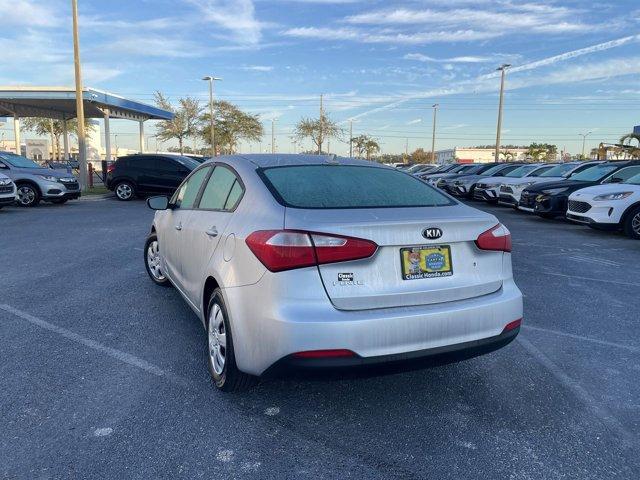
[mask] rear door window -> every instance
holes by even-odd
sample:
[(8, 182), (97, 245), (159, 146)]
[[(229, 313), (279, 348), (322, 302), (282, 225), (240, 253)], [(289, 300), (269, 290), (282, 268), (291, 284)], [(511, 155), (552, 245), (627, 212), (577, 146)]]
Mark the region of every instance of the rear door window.
[(310, 209), (379, 208), (410, 207), (427, 207), (451, 205), (456, 204), (453, 200), (413, 176), (394, 169), (348, 165), (298, 165), (294, 166), (264, 168), (259, 173), (274, 196), (280, 203), (288, 207)]
[(244, 190), (238, 178), (230, 169), (223, 166), (217, 165), (214, 170), (203, 192), (199, 205), (199, 209), (218, 210), (234, 210), (240, 199)]

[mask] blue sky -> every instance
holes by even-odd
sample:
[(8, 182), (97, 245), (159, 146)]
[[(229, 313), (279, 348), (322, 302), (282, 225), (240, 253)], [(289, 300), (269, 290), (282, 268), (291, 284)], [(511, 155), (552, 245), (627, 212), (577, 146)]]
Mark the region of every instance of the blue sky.
[[(326, 110), (347, 129), (350, 118), (355, 133), (368, 133), (380, 140), (384, 152), (398, 152), (419, 147), (431, 148), (431, 104), (440, 103), (437, 148), (494, 143), (499, 80), (494, 69), (504, 61), (514, 65), (508, 74), (503, 143), (524, 144), (543, 140), (575, 153), (581, 148), (580, 133), (592, 132), (587, 145), (615, 141), (640, 121), (640, 4), (635, 0), (592, 2), (565, 0), (446, 0), (385, 1), (331, 0), (180, 0), (98, 1), (80, 0), (82, 58), (86, 85), (149, 102), (157, 89), (175, 99), (189, 94), (206, 102), (207, 90), (201, 76), (211, 74), (224, 78), (216, 87), (220, 97), (261, 116), (269, 133), (274, 118), (279, 152), (292, 149), (290, 135), (295, 122), (305, 116), (317, 115), (319, 94), (324, 93)], [(0, 37), (0, 84), (73, 85), (69, 0), (0, 0), (3, 27)], [(112, 126), (121, 146), (135, 147), (136, 125), (119, 120)], [(345, 153), (347, 144), (334, 139), (330, 150)], [(258, 145), (243, 145), (243, 151), (257, 151)], [(266, 135), (262, 150), (271, 142)]]

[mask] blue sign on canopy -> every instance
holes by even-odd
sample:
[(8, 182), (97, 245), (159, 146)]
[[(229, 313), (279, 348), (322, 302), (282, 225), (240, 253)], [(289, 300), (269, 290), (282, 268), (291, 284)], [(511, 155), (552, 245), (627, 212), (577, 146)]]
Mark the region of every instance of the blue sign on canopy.
[(640, 124), (639, 126), (635, 126), (633, 130), (633, 133), (636, 134), (640, 134)]

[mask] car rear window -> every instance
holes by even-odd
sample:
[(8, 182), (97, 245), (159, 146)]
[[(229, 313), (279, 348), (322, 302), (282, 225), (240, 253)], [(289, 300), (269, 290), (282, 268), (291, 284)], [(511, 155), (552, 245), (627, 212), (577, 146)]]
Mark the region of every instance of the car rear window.
[(268, 187), (280, 203), (288, 207), (310, 209), (380, 208), (423, 207), (445, 206), (456, 204), (452, 200), (413, 176), (394, 169), (347, 165), (304, 165), (266, 168), (261, 170), (260, 174)]

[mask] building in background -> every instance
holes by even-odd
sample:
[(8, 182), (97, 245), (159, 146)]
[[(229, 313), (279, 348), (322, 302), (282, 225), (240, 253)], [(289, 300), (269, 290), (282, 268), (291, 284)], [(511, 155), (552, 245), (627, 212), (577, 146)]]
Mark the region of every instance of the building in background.
[(44, 160), (49, 160), (53, 158), (50, 149), (49, 141), (45, 139), (25, 139), (25, 156), (28, 158), (37, 162), (40, 162)]
[[(495, 161), (495, 150), (491, 148), (454, 147), (456, 148), (436, 151), (436, 163), (440, 164), (457, 162), (458, 163), (489, 163)], [(528, 152), (527, 148), (505, 148), (500, 151), (510, 154), (509, 158), (502, 157), (498, 160), (521, 161), (526, 160)]]

